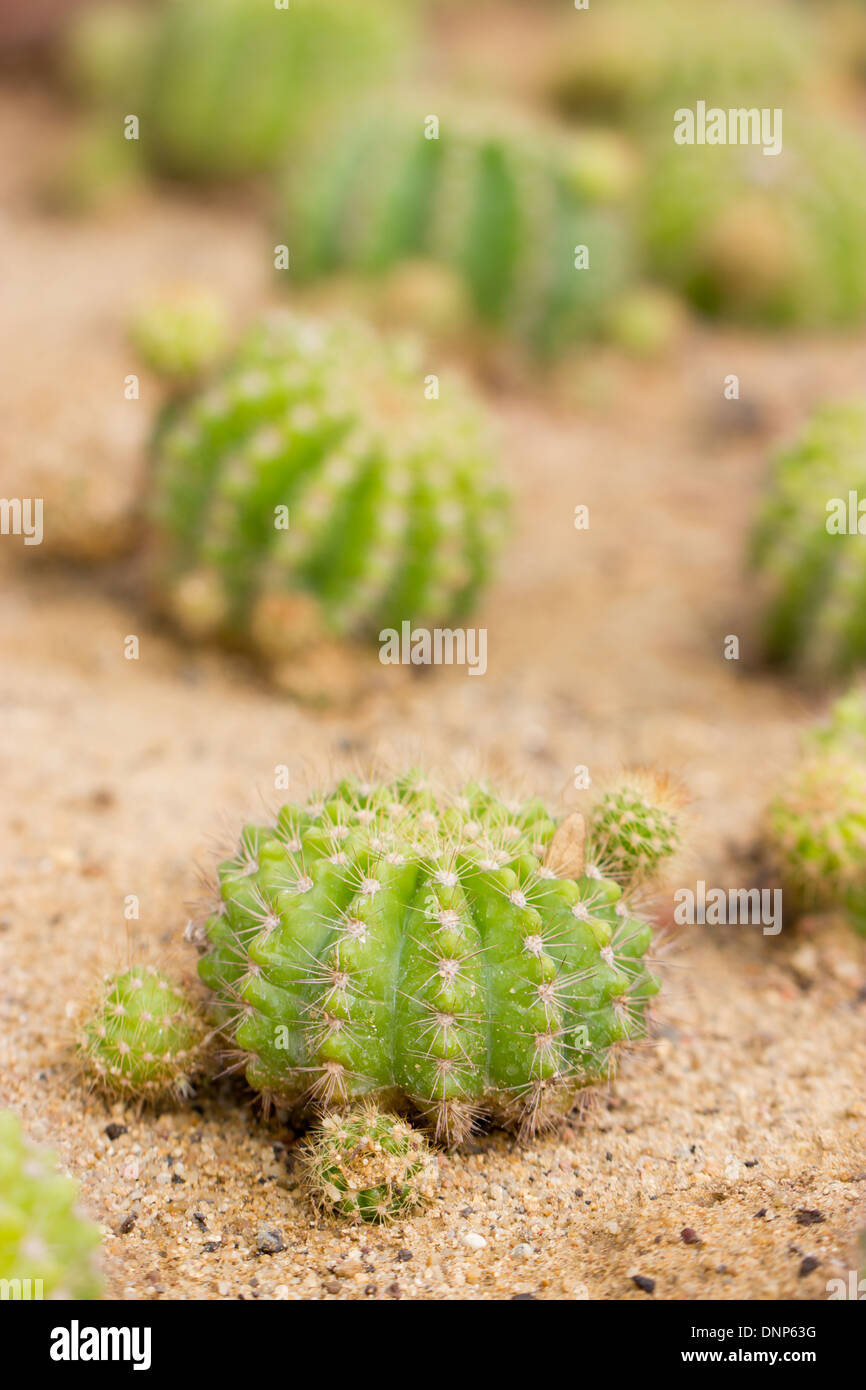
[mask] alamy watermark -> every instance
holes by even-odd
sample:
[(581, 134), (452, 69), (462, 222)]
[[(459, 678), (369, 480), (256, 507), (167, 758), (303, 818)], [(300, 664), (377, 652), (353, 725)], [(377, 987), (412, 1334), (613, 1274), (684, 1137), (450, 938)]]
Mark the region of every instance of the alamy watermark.
[(782, 892), (781, 888), (765, 889), (707, 888), (705, 880), (698, 880), (694, 889), (680, 888), (674, 892), (674, 921), (679, 925), (736, 925), (761, 926), (764, 935), (776, 935), (782, 930)]
[(0, 535), (12, 535), (23, 536), (25, 545), (40, 545), (43, 539), (43, 498), (0, 498)]
[(487, 629), (413, 628), (411, 622), (404, 620), (399, 631), (394, 628), (385, 628), (379, 632), (379, 660), (384, 665), (448, 665), (467, 666), (469, 675), (484, 675), (487, 669)]
[(678, 108), (674, 114), (674, 142), (681, 145), (760, 145), (764, 155), (775, 156), (781, 154), (783, 135), (783, 113), (781, 108), (732, 108), (708, 107), (705, 101), (699, 100), (694, 108)]

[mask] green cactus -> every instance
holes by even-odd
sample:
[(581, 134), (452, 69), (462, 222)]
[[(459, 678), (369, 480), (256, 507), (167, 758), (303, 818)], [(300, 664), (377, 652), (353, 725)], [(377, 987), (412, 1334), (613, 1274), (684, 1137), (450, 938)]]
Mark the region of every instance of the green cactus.
[(866, 311), (866, 262), (860, 252), (866, 236), (866, 153), (858, 132), (824, 123), (795, 123), (785, 112), (781, 153), (766, 156), (760, 146), (742, 143), (715, 146), (677, 145), (667, 136), (649, 165), (642, 222), (651, 272), (684, 293), (705, 314), (773, 327), (834, 325), (861, 321)]
[(567, 114), (628, 123), (643, 133), (649, 124), (664, 122), (667, 129), (675, 108), (693, 106), (700, 98), (725, 107), (778, 106), (803, 90), (814, 75), (820, 50), (814, 26), (787, 4), (766, 3), (757, 8), (747, 0), (727, 0), (724, 6), (696, 6), (692, 0), (607, 0), (578, 16), (569, 15), (557, 32), (556, 56), (551, 60), (548, 87), (554, 103)]
[[(293, 166), (287, 193), (287, 209), (278, 234), (292, 252), (292, 278), (304, 283), (345, 268), (380, 277), (403, 262), (425, 260), (447, 266), (460, 274), (480, 326), (489, 332), (506, 333), (543, 357), (599, 329), (606, 303), (631, 276), (630, 239), (623, 205), (632, 183), (630, 154), (616, 136), (587, 133), (569, 138), (560, 131), (490, 111), (450, 111), (445, 102), (437, 128), (420, 107), (355, 116), (344, 129), (328, 132), (327, 143)], [(588, 247), (588, 266), (575, 266), (580, 246)]]
[(487, 479), (491, 451), (483, 421), (458, 382), (449, 376), (439, 399), (425, 399), (425, 368), (417, 350), (409, 343), (383, 341), (351, 319), (327, 324), (286, 316), (261, 323), (247, 338), (223, 374), (209, 389), (176, 409), (158, 435), (151, 505), (156, 534), (154, 578), (162, 603), (189, 634), (200, 637), (220, 635), (276, 663), (320, 639), (348, 635), (368, 637), (405, 620), (435, 622), (467, 614), (489, 573), (504, 524), (504, 494)]
[(809, 733), (804, 740), (802, 754), (783, 787), (768, 807), (763, 835), (769, 865), (780, 876), (785, 902), (794, 916), (811, 912), (841, 912), (847, 915), (857, 931), (866, 935), (866, 696), (856, 691), (835, 705), (828, 722)]
[(32, 1146), (23, 1134), (17, 1117), (9, 1110), (0, 1111), (0, 1282), (13, 1281), (4, 1297), (27, 1299), (83, 1300), (99, 1298), (102, 1282), (93, 1257), (101, 1239), (98, 1227), (76, 1212), (77, 1184), (57, 1171), (53, 1153)]
[(153, 966), (136, 966), (107, 979), (94, 1005), (88, 1011), (78, 1034), (77, 1053), (82, 1070), (92, 1084), (110, 1096), (115, 1095), (144, 1102), (185, 1097), (191, 1090), (190, 1078), (199, 1069), (206, 1030), (198, 1008), (184, 992)]
[(303, 1155), (305, 1185), (312, 1202), (323, 1212), (347, 1220), (380, 1223), (412, 1215), (425, 1205), (436, 1177), (437, 1161), (425, 1138), (402, 1120), (368, 1105), (357, 1107), (345, 1114), (326, 1114), (307, 1143)]
[(668, 778), (643, 769), (636, 769), (609, 783), (597, 797), (592, 813), (590, 838), (592, 858), (604, 874), (618, 882), (637, 885), (658, 878), (663, 869), (682, 847), (682, 811), (684, 800), (681, 790)]
[(751, 561), (762, 577), (766, 600), (762, 635), (768, 658), (814, 676), (850, 670), (866, 660), (866, 553), (855, 506), (854, 529), (849, 526), (850, 493), (866, 497), (866, 405), (852, 403), (821, 408), (813, 415), (798, 440), (776, 457), (768, 491), (754, 528), (751, 544)]
[(220, 866), (218, 907), (198, 931), (201, 977), (214, 993), (217, 1020), (253, 1087), (291, 1110), (334, 1108), (363, 1097), (391, 1109), (395, 1104), (418, 1112), (441, 1140), (458, 1143), (478, 1117), (490, 1117), (527, 1135), (570, 1108), (578, 1091), (609, 1076), (618, 1047), (647, 1035), (647, 1003), (659, 988), (643, 959), (651, 944), (651, 927), (630, 911), (619, 887), (585, 864), (581, 817), (573, 815), (557, 826), (539, 800), (513, 804), (474, 784), (455, 798), (438, 797), (417, 773), (386, 784), (343, 781), (330, 794), (282, 809), (273, 826), (249, 825), (243, 831), (236, 855)]
[(170, 381), (182, 385), (196, 378), (206, 369), (214, 365), (226, 349), (229, 341), (229, 326), (225, 308), (220, 298), (202, 287), (186, 286), (164, 293), (141, 304), (134, 313), (130, 326), (130, 338), (143, 361), (149, 368)]
[(120, 17), (114, 5), (85, 16), (71, 37), (67, 66), (78, 89), (104, 104), (107, 119), (112, 114), (121, 140), (123, 116), (130, 113), (139, 116), (141, 153), (149, 166), (163, 174), (192, 179), (232, 178), (272, 169), (306, 130), (317, 128), (328, 109), (389, 72), (408, 43), (410, 5), (389, 0), (296, 0), (278, 6), (273, 0), (163, 0), (152, 16)]

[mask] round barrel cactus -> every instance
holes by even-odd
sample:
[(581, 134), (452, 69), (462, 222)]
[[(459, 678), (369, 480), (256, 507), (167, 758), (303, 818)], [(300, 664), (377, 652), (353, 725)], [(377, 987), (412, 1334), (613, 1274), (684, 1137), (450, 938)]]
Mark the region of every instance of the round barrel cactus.
[(185, 993), (153, 966), (136, 966), (108, 979), (82, 1024), (77, 1049), (83, 1072), (101, 1091), (141, 1101), (182, 1097), (190, 1091), (190, 1078), (200, 1064), (206, 1029), (198, 1009)]
[(164, 0), (155, 7), (129, 18), (112, 5), (85, 15), (70, 39), (67, 66), (74, 84), (113, 114), (121, 138), (123, 117), (131, 112), (139, 117), (141, 155), (151, 167), (167, 175), (195, 179), (230, 178), (270, 170), (281, 160), (286, 149), (322, 120), (324, 112), (390, 71), (408, 43), (411, 5), (393, 0), (245, 0)]
[(76, 1208), (78, 1189), (73, 1180), (57, 1171), (52, 1152), (35, 1147), (24, 1137), (17, 1117), (10, 1111), (0, 1111), (0, 1274), (5, 1296), (23, 1300), (32, 1299), (79, 1300), (99, 1298), (102, 1283), (94, 1258), (100, 1239), (99, 1227), (79, 1214)]
[(800, 759), (768, 809), (764, 831), (768, 862), (782, 880), (784, 902), (795, 916), (810, 912), (836, 912), (845, 914), (859, 932), (866, 935), (866, 697), (859, 689), (835, 704), (828, 721), (807, 734)]
[(643, 961), (651, 942), (651, 927), (630, 910), (619, 887), (584, 862), (581, 816), (570, 816), (558, 826), (541, 802), (508, 803), (478, 784), (451, 798), (439, 797), (419, 775), (410, 773), (387, 784), (343, 781), (326, 795), (283, 807), (274, 824), (245, 827), (235, 856), (220, 865), (218, 907), (194, 935), (204, 951), (198, 971), (215, 996), (216, 1016), (251, 1085), (290, 1110), (337, 1107), (361, 1098), (414, 1111), (446, 1142), (459, 1142), (477, 1117), (490, 1117), (527, 1135), (569, 1109), (580, 1090), (610, 1076), (617, 1048), (646, 1035), (648, 1002), (659, 986)]
[(681, 815), (684, 802), (683, 791), (669, 778), (645, 769), (636, 769), (624, 774), (603, 788), (596, 799), (591, 820), (591, 843), (593, 859), (606, 876), (622, 883), (646, 883), (658, 878), (663, 869), (682, 847)]
[(200, 637), (220, 635), (275, 661), (329, 635), (370, 637), (405, 620), (437, 623), (467, 614), (492, 567), (505, 522), (505, 494), (491, 479), (492, 448), (483, 418), (456, 378), (443, 379), (441, 399), (427, 399), (421, 350), (406, 341), (385, 342), (353, 319), (324, 323), (285, 315), (258, 325), (210, 387), (170, 408), (157, 436), (150, 502), (155, 534), (153, 576), (161, 602), (188, 633)]
[(437, 1160), (424, 1137), (400, 1118), (362, 1104), (346, 1114), (327, 1114), (316, 1128), (303, 1153), (305, 1185), (312, 1201), (322, 1212), (346, 1220), (381, 1224), (416, 1213), (427, 1202), (437, 1171)]
[(623, 206), (632, 183), (630, 154), (616, 136), (591, 133), (573, 135), (487, 110), (449, 109), (446, 101), (439, 116), (426, 118), (421, 107), (355, 115), (349, 125), (328, 132), (327, 143), (293, 165), (279, 236), (291, 249), (293, 278), (304, 282), (341, 269), (381, 276), (405, 263), (430, 262), (447, 266), (459, 275), (479, 324), (493, 331), (507, 331), (542, 356), (599, 329), (606, 304), (631, 276), (630, 238)]
[(699, 310), (707, 314), (770, 326), (818, 326), (858, 322), (866, 312), (866, 261), (861, 253), (866, 236), (866, 150), (858, 133), (839, 125), (795, 123), (785, 110), (780, 153), (765, 155), (760, 144), (676, 145), (668, 132), (650, 161), (641, 221), (651, 273), (684, 293)]
[(578, 15), (568, 14), (557, 30), (558, 45), (550, 64), (548, 87), (555, 104), (569, 114), (630, 123), (643, 130), (648, 122), (663, 121), (668, 128), (673, 110), (704, 100), (723, 106), (779, 105), (807, 85), (816, 68), (816, 29), (801, 12), (771, 0), (757, 8), (747, 0), (727, 0), (723, 6), (694, 5), (693, 0), (607, 0)]
[(866, 404), (852, 403), (821, 408), (813, 415), (798, 440), (776, 457), (769, 486), (753, 531), (750, 553), (765, 587), (764, 644), (769, 658), (816, 676), (851, 669), (866, 660), (866, 551), (864, 547), (866, 516), (860, 519), (859, 498), (866, 500)]

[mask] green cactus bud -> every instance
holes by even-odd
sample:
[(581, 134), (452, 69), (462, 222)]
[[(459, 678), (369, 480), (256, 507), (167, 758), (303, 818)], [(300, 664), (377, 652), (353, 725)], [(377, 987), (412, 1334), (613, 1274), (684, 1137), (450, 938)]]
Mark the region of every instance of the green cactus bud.
[(214, 993), (217, 1018), (251, 1085), (290, 1110), (339, 1107), (361, 1098), (415, 1110), (446, 1142), (459, 1142), (477, 1117), (490, 1117), (527, 1135), (569, 1109), (580, 1090), (609, 1076), (618, 1048), (646, 1035), (648, 1002), (659, 987), (643, 961), (651, 942), (651, 927), (631, 911), (619, 887), (585, 864), (579, 815), (557, 825), (540, 802), (507, 803), (482, 786), (470, 785), (456, 798), (437, 796), (420, 775), (410, 773), (388, 784), (343, 781), (329, 794), (283, 808), (273, 826), (247, 825), (235, 856), (218, 867), (219, 906), (199, 931), (201, 977)]
[(679, 298), (654, 286), (639, 286), (621, 295), (611, 304), (606, 319), (606, 338), (635, 358), (656, 358), (668, 351), (682, 335), (687, 319), (685, 307)]
[(192, 380), (217, 361), (225, 351), (229, 340), (229, 326), (225, 306), (219, 297), (200, 287), (185, 287), (162, 294), (142, 304), (135, 312), (130, 325), (130, 338), (145, 364), (160, 375), (181, 385)]
[(651, 273), (681, 291), (702, 313), (775, 327), (794, 325), (818, 326), (859, 322), (866, 311), (866, 265), (860, 251), (866, 237), (866, 155), (858, 134), (844, 127), (796, 124), (786, 113), (781, 150), (769, 156), (755, 143), (731, 143), (707, 149), (702, 144), (680, 145), (665, 137), (650, 165), (641, 222), (646, 238)]
[(866, 659), (866, 610), (861, 600), (866, 578), (866, 559), (856, 506), (852, 529), (849, 516), (851, 492), (866, 496), (866, 408), (860, 403), (825, 407), (815, 413), (796, 442), (776, 456), (767, 495), (753, 531), (751, 547), (752, 560), (762, 577), (766, 593), (763, 633), (767, 657), (815, 676), (850, 670)]
[(76, 1211), (77, 1184), (57, 1171), (54, 1153), (32, 1146), (22, 1133), (18, 1118), (10, 1111), (0, 1111), (0, 1281), (11, 1281), (12, 1297), (40, 1299), (81, 1300), (99, 1298), (102, 1282), (93, 1257), (101, 1239), (98, 1227)]
[(668, 778), (642, 768), (627, 773), (604, 788), (596, 800), (591, 819), (591, 851), (593, 859), (605, 875), (619, 882), (637, 884), (658, 878), (663, 869), (682, 847), (682, 824), (683, 792)]
[(794, 916), (810, 912), (846, 914), (858, 932), (866, 935), (866, 696), (858, 690), (836, 703), (827, 722), (812, 730), (804, 737), (801, 757), (767, 811), (763, 833), (764, 845), (769, 866), (781, 879), (785, 904)]
[(87, 1011), (79, 1033), (77, 1052), (81, 1067), (89, 1081), (104, 1093), (145, 1102), (182, 1098), (191, 1092), (190, 1079), (200, 1067), (206, 1029), (197, 1007), (182, 990), (152, 966), (136, 966), (107, 979), (94, 1006)]
[(322, 1212), (347, 1220), (381, 1223), (415, 1214), (428, 1201), (437, 1173), (437, 1161), (423, 1135), (402, 1120), (368, 1105), (356, 1107), (347, 1113), (326, 1115), (313, 1133), (303, 1153), (305, 1186), (312, 1201)]
[(218, 380), (175, 412), (157, 438), (152, 510), (158, 544), (154, 575), (163, 604), (190, 635), (221, 636), (274, 662), (304, 650), (310, 642), (344, 635), (373, 638), (383, 627), (399, 628), (403, 620), (437, 622), (467, 614), (489, 574), (504, 526), (504, 493), (489, 481), (491, 450), (484, 421), (466, 390), (449, 374), (440, 399), (425, 399), (425, 366), (416, 348), (405, 342), (383, 342), (361, 324), (346, 319), (330, 325), (286, 316), (265, 322), (252, 333)]
[(443, 111), (438, 131), (415, 109), (358, 116), (292, 167), (280, 239), (292, 247), (293, 275), (303, 283), (346, 268), (381, 276), (405, 261), (429, 260), (459, 272), (480, 325), (507, 334), (541, 356), (549, 355), (599, 329), (606, 299), (626, 282), (631, 271), (628, 231), (623, 206), (632, 183), (631, 154), (617, 137), (587, 133), (573, 137), (496, 112)]

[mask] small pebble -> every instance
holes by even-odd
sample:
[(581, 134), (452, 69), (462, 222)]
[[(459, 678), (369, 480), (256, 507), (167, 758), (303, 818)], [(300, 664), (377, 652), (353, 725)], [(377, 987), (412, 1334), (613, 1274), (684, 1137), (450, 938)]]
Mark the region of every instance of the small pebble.
[(112, 1122), (105, 1127), (105, 1133), (109, 1140), (113, 1141), (119, 1137), (127, 1133), (127, 1126), (123, 1124)]
[(487, 1247), (487, 1241), (483, 1236), (476, 1232), (470, 1231), (464, 1235), (463, 1240), (464, 1244), (473, 1250), (479, 1251)]
[(684, 1227), (680, 1233), (682, 1242), (688, 1245), (700, 1244), (700, 1238), (695, 1230), (690, 1227)]
[(655, 1281), (650, 1277), (638, 1274), (632, 1276), (632, 1281), (639, 1289), (651, 1295), (655, 1289)]
[(819, 1267), (820, 1262), (815, 1256), (807, 1256), (802, 1261), (799, 1270), (799, 1277), (801, 1278), (809, 1274)]
[(256, 1247), (259, 1253), (270, 1255), (280, 1252), (284, 1249), (282, 1234), (274, 1228), (268, 1227), (262, 1227), (258, 1234)]

